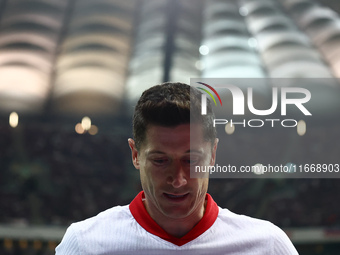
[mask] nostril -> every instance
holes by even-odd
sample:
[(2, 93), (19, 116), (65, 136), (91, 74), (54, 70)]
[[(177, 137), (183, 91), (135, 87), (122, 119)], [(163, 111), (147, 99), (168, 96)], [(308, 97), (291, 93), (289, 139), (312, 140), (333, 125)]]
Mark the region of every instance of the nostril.
[(183, 177), (178, 177), (173, 179), (172, 186), (176, 188), (178, 188), (187, 184), (187, 180), (182, 176)]

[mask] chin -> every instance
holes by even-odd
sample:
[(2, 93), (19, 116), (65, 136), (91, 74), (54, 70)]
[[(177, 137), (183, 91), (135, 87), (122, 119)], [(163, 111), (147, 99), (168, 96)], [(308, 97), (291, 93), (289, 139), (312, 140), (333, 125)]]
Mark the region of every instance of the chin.
[(168, 217), (174, 219), (182, 219), (188, 217), (192, 212), (192, 210), (188, 209), (173, 208), (168, 208), (163, 210), (163, 214)]

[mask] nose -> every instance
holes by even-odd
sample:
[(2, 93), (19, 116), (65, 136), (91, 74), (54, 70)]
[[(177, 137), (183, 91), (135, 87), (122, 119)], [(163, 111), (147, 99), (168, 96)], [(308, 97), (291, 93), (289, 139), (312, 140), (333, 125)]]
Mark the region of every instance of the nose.
[(172, 171), (169, 177), (168, 178), (168, 184), (170, 184), (175, 188), (179, 188), (186, 185), (187, 183), (187, 176), (185, 170), (185, 168), (180, 164), (176, 164), (172, 170)]

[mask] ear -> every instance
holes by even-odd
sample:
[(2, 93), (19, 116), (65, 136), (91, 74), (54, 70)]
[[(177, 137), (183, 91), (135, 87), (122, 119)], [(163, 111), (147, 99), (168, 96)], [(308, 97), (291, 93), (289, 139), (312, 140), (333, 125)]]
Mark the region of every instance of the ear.
[(218, 137), (217, 139), (216, 137), (212, 150), (212, 155), (210, 165), (212, 165), (210, 166), (215, 165), (216, 155), (217, 146), (219, 141)]
[(135, 142), (133, 139), (129, 138), (128, 141), (129, 146), (131, 150), (132, 159), (133, 165), (134, 165), (136, 169), (140, 169), (139, 161), (138, 156), (138, 152), (136, 147)]

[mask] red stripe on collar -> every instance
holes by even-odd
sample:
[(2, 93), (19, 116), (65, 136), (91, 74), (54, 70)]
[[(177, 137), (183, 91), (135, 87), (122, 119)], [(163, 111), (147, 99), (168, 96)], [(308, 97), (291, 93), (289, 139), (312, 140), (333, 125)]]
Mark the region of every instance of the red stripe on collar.
[(194, 228), (189, 231), (186, 235), (180, 238), (175, 237), (170, 235), (163, 230), (151, 217), (146, 210), (142, 201), (142, 198), (145, 196), (143, 191), (136, 196), (130, 204), (129, 207), (131, 213), (135, 219), (146, 231), (159, 237), (178, 246), (181, 246), (193, 240), (202, 234), (211, 227), (217, 218), (219, 209), (215, 202), (209, 194), (206, 195), (207, 203), (205, 213), (202, 219), (196, 224)]

